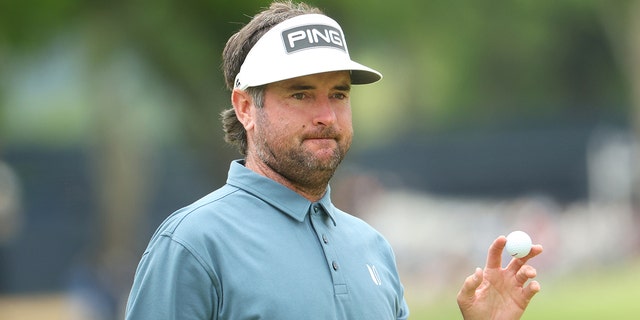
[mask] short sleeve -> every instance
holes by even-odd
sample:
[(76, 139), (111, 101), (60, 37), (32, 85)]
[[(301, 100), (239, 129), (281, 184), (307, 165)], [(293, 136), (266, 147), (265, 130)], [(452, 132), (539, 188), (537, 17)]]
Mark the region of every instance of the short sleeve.
[(138, 266), (127, 304), (126, 313), (126, 319), (146, 320), (183, 319), (216, 319), (218, 302), (217, 296), (210, 273), (206, 271), (198, 257), (189, 248), (179, 241), (168, 236), (160, 236), (154, 244), (144, 254)]

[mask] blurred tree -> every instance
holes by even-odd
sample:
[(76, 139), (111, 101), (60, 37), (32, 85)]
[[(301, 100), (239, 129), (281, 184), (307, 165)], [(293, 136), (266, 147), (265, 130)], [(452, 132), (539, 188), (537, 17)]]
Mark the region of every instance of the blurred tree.
[[(404, 84), (395, 88), (396, 95), (406, 107), (417, 127), (447, 128), (458, 123), (489, 122), (508, 117), (537, 116), (579, 116), (591, 112), (624, 112), (628, 97), (622, 72), (615, 64), (605, 31), (600, 23), (594, 1), (566, 1), (556, 2), (522, 1), (499, 2), (487, 1), (412, 1), (400, 0), (391, 5), (386, 1), (370, 1), (367, 6), (361, 6), (356, 2), (345, 2), (342, 13), (359, 12), (346, 19), (348, 26), (356, 30), (360, 39), (366, 39), (367, 43), (384, 42), (392, 49), (387, 53), (391, 62), (383, 63), (393, 69), (402, 69), (409, 81), (402, 81), (391, 69), (392, 82)], [(410, 68), (403, 68), (402, 64), (411, 64)], [(385, 82), (386, 87), (394, 83)]]
[(631, 128), (634, 134), (635, 170), (633, 179), (634, 191), (634, 204), (636, 207), (640, 206), (640, 166), (637, 164), (640, 157), (640, 1), (636, 0), (624, 0), (626, 1), (606, 2), (597, 2), (602, 23), (606, 31), (618, 64), (620, 69), (624, 74), (627, 80), (631, 101), (631, 110), (630, 114), (631, 124)]

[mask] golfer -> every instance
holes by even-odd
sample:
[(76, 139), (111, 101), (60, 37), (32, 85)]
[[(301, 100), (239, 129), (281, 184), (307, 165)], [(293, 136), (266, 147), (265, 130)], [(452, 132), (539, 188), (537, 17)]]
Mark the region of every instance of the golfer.
[[(338, 23), (317, 9), (301, 3), (277, 2), (261, 12), (229, 39), (223, 53), (223, 68), (233, 107), (221, 114), (226, 141), (238, 148), (243, 159), (231, 162), (225, 185), (168, 217), (155, 232), (139, 263), (127, 305), (126, 318), (135, 320), (188, 319), (268, 319), (272, 320), (331, 319), (408, 319), (409, 312), (392, 249), (383, 236), (363, 221), (336, 208), (332, 202), (329, 181), (351, 146), (353, 133), (350, 95), (352, 86), (373, 83), (383, 78), (380, 73), (351, 59), (343, 30)], [(529, 301), (540, 288), (536, 281), (525, 283), (535, 276), (535, 270), (524, 263), (543, 249), (535, 245), (528, 257), (512, 260), (507, 268), (501, 269), (500, 258), (506, 239), (500, 236), (491, 246), (486, 266), (467, 278), (458, 296), (458, 302), (464, 317), (470, 319), (516, 319), (521, 316)]]

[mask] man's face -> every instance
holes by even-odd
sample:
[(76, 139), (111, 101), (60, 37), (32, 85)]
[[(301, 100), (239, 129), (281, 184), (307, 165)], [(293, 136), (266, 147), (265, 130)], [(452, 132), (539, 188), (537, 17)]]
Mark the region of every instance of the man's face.
[(348, 70), (310, 75), (268, 84), (265, 89), (264, 108), (256, 110), (255, 130), (253, 134), (253, 147), (258, 158), (272, 170), (295, 184), (302, 186), (327, 183), (350, 148), (353, 134), (350, 101), (350, 76)]

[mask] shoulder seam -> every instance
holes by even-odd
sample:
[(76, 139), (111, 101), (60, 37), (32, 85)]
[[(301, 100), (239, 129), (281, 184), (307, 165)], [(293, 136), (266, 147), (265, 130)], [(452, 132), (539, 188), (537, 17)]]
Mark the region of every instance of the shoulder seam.
[(174, 242), (184, 248), (198, 263), (201, 267), (209, 276), (217, 295), (220, 296), (221, 292), (219, 292), (220, 281), (217, 275), (213, 269), (207, 267), (207, 265), (202, 257), (196, 253), (196, 250), (192, 247), (184, 240), (172, 234), (165, 233), (160, 235), (161, 237), (165, 237), (169, 239), (169, 241)]
[(164, 234), (170, 234), (172, 235), (177, 228), (181, 225), (183, 220), (185, 219), (192, 213), (198, 209), (224, 198), (228, 196), (233, 193), (238, 192), (236, 191), (241, 190), (236, 187), (234, 187), (228, 185), (224, 185), (219, 191), (226, 187), (231, 187), (235, 189), (229, 190), (228, 191), (216, 197), (197, 206), (192, 208), (182, 216), (179, 220), (175, 222), (175, 226), (169, 230), (164, 230), (166, 231), (162, 233)]

